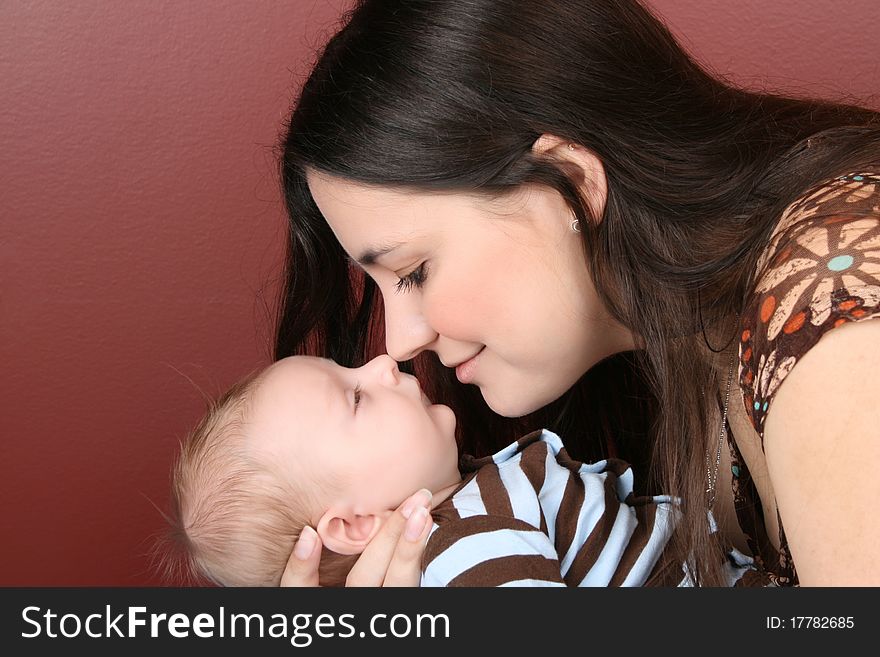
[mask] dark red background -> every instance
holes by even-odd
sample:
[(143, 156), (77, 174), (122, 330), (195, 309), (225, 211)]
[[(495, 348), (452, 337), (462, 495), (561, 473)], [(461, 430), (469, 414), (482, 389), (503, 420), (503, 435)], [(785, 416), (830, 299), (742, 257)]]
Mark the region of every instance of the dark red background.
[[(56, 2), (4, 2), (0, 8), (0, 336), (2, 406), (0, 585), (136, 585), (160, 583), (145, 559), (151, 535), (163, 527), (157, 508), (167, 504), (168, 467), (178, 442), (204, 410), (200, 388), (211, 396), (271, 356), (272, 317), (283, 225), (272, 150), (295, 88), (346, 2), (341, 0), (180, 3)], [(735, 81), (833, 97), (849, 95), (880, 107), (880, 7), (875, 0), (776, 0), (652, 0), (655, 7), (696, 55)]]

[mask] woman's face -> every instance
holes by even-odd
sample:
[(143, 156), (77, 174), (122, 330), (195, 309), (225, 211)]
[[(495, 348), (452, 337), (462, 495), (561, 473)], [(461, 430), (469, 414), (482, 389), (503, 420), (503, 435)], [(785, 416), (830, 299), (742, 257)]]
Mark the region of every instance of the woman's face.
[(558, 193), (535, 185), (499, 201), (457, 193), (422, 192), (364, 185), (310, 171), (307, 179), (314, 200), (345, 251), (376, 283), (384, 299), (387, 353), (398, 361), (407, 360), (427, 349), (435, 352), (444, 365), (454, 368), (460, 381), (477, 385), (489, 407), (503, 416), (516, 417), (532, 412), (563, 395), (590, 367), (612, 354), (634, 348), (632, 334), (609, 317), (590, 280), (579, 234), (571, 230), (572, 214)]

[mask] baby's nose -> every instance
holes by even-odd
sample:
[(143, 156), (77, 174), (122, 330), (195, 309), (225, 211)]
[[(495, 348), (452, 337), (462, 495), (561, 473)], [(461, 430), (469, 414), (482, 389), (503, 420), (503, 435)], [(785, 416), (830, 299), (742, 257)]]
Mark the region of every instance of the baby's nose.
[(375, 369), (380, 380), (387, 385), (396, 385), (399, 381), (400, 373), (396, 362), (393, 358), (386, 354), (382, 354), (374, 359), (371, 364)]

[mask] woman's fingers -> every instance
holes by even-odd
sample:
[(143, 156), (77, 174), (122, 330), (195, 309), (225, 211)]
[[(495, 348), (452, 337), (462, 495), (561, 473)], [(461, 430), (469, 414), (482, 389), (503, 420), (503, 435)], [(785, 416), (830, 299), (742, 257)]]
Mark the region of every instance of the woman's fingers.
[[(412, 579), (411, 572), (413, 565), (419, 569), (423, 544), (414, 546), (405, 538), (404, 534), (408, 519), (414, 516), (421, 516), (421, 522), (425, 522), (431, 498), (431, 492), (424, 489), (419, 491), (402, 504), (386, 521), (374, 538), (369, 543), (348, 575), (346, 586), (355, 587), (379, 587), (385, 583), (392, 561), (395, 561), (395, 572), (408, 572), (408, 581)], [(401, 543), (408, 543), (398, 556), (397, 552)], [(394, 576), (402, 579), (404, 575)], [(418, 523), (418, 517), (412, 521)], [(419, 584), (417, 580), (412, 585)]]
[(433, 523), (431, 516), (425, 508), (419, 508), (408, 519), (404, 529), (403, 538), (399, 540), (386, 574), (383, 586), (390, 587), (411, 587), (418, 586), (420, 582), (422, 556), (428, 536)]
[(306, 526), (303, 530), (293, 549), (281, 578), (280, 587), (319, 587), (319, 564), (322, 551), (320, 537), (311, 527)]
[[(346, 586), (419, 586), (421, 556), (432, 523), (428, 511), (432, 495), (424, 488), (408, 499), (390, 516), (379, 532), (368, 545), (349, 574)], [(320, 537), (312, 528), (307, 526), (303, 530), (288, 560), (280, 582), (281, 587), (319, 587), (319, 565), (322, 549)]]

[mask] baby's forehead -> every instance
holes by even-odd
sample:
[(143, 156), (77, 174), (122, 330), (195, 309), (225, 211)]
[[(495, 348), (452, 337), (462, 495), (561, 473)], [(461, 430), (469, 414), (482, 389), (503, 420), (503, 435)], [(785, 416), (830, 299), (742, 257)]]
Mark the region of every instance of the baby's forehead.
[(284, 358), (272, 364), (268, 369), (267, 373), (274, 378), (287, 378), (331, 375), (342, 368), (330, 359), (312, 356), (298, 355)]
[(310, 356), (291, 356), (275, 362), (264, 371), (254, 396), (255, 403), (260, 407), (262, 400), (271, 405), (282, 399), (289, 400), (292, 394), (300, 398), (307, 398), (321, 393), (338, 380), (338, 372), (343, 369), (334, 362), (328, 359)]
[(287, 439), (300, 435), (304, 429), (314, 429), (318, 426), (323, 427), (329, 417), (328, 407), (340, 393), (339, 379), (334, 370), (340, 366), (327, 359), (308, 356), (292, 356), (277, 361), (264, 370), (251, 400), (250, 425), (256, 436), (282, 436)]

